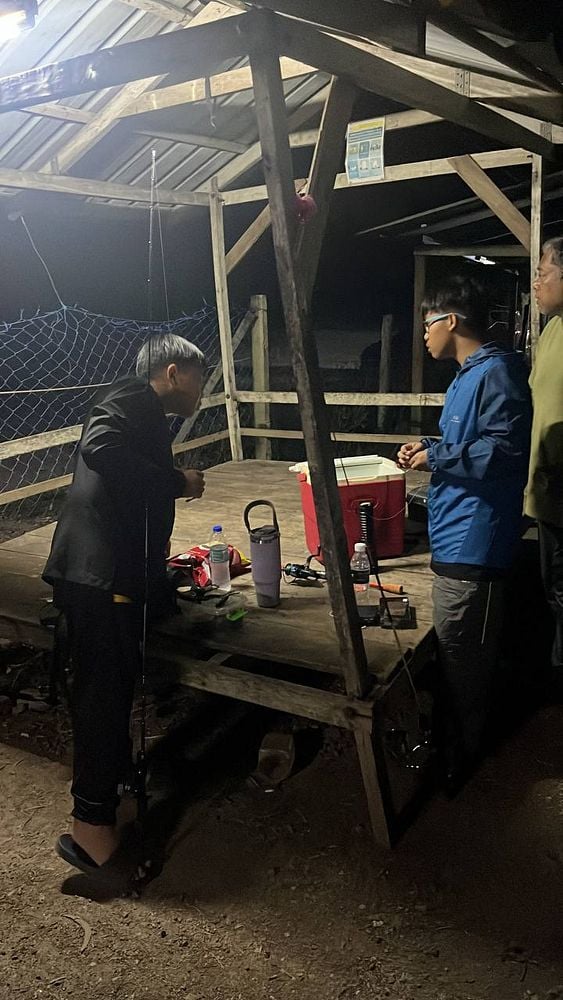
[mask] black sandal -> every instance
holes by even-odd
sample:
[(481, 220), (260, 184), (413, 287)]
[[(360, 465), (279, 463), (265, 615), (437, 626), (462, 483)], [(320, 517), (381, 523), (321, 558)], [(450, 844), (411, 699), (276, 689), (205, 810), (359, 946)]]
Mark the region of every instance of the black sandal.
[(93, 860), (84, 849), (74, 841), (71, 835), (65, 834), (58, 838), (55, 849), (60, 858), (83, 873), (98, 879), (114, 879), (118, 872), (116, 861), (117, 851), (104, 864), (100, 865)]

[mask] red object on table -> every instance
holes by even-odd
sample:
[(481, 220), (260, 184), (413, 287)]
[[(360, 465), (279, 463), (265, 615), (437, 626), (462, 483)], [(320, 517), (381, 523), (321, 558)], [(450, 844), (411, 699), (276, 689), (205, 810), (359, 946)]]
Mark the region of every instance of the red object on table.
[[(363, 501), (371, 501), (374, 505), (373, 522), (374, 526), (377, 558), (382, 559), (400, 556), (404, 548), (405, 508), (406, 504), (405, 478), (402, 476), (395, 479), (384, 479), (360, 483), (340, 484), (339, 488), (345, 529), (348, 545), (348, 556), (352, 558), (355, 543), (361, 540), (361, 529), (359, 517), (359, 504)], [(309, 552), (315, 556), (321, 547), (312, 489), (305, 474), (300, 474), (298, 478), (300, 485), (306, 539)]]

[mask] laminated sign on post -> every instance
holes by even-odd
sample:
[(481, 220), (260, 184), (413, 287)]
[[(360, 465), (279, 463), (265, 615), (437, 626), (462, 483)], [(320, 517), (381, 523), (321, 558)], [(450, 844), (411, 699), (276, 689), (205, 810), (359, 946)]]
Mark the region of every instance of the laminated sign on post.
[(349, 183), (354, 184), (383, 178), (384, 172), (383, 146), (384, 142), (385, 118), (381, 117), (348, 124), (346, 154), (346, 172)]

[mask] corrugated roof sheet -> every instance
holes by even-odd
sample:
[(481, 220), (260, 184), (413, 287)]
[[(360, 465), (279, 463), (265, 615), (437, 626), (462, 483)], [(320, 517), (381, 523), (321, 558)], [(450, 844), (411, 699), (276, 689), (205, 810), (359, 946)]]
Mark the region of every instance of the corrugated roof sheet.
[[(212, 127), (210, 107), (206, 102), (194, 103), (123, 120), (96, 144), (96, 153), (89, 152), (70, 172), (78, 175), (147, 187), (149, 182), (152, 148), (156, 149), (159, 184), (163, 187), (193, 189), (204, 183), (237, 154), (135, 134), (135, 127), (216, 136), (250, 145), (256, 138), (252, 89), (213, 100), (213, 110), (221, 126), (216, 130)], [(40, 0), (38, 22), (32, 31), (0, 47), (0, 76), (11, 75), (39, 65), (179, 29), (178, 25), (116, 0)], [(21, 111), (0, 116), (0, 167), (34, 171), (46, 169), (65, 145), (83, 126), (79, 123), (66, 122)], [(288, 109), (294, 110), (308, 100), (325, 85), (327, 77), (319, 73), (286, 82)], [(64, 102), (64, 106), (98, 113), (118, 92), (114, 90), (76, 97)], [(193, 16), (206, 6), (198, 0), (176, 5)], [(97, 167), (93, 172), (89, 169), (93, 156)], [(229, 69), (245, 65), (240, 62), (230, 64)]]
[[(196, 189), (233, 158), (233, 153), (138, 135), (136, 128), (214, 135), (250, 145), (256, 138), (252, 89), (215, 99), (212, 109), (218, 120), (217, 131), (212, 126), (210, 105), (205, 102), (193, 103), (124, 119), (112, 129), (69, 171), (77, 175), (148, 187), (152, 148), (156, 149), (159, 182), (163, 188)], [(39, 65), (175, 30), (181, 30), (178, 25), (117, 0), (40, 0), (38, 22), (32, 31), (0, 47), (0, 76), (11, 75)], [(68, 141), (81, 131), (82, 125), (21, 111), (0, 115), (0, 166), (23, 170), (47, 170)], [(493, 71), (501, 67), (436, 29), (430, 28), (427, 41), (430, 55), (439, 50), (440, 57)], [(317, 73), (286, 81), (285, 92), (289, 110), (293, 111), (309, 100), (326, 84), (327, 76)], [(114, 90), (71, 98), (64, 103), (66, 107), (97, 113), (118, 93)], [(193, 17), (207, 5), (199, 0), (177, 1), (177, 6)], [(245, 65), (238, 61), (227, 68)]]

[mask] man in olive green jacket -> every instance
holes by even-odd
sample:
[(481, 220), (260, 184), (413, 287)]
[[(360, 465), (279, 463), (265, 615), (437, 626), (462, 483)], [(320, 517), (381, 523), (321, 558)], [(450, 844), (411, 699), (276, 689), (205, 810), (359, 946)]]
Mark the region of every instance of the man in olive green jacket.
[(563, 699), (563, 237), (546, 242), (533, 288), (542, 314), (552, 317), (541, 335), (530, 381), (534, 407), (530, 469), (526, 501), (526, 513), (538, 521), (543, 578), (550, 607), (554, 617), (556, 630), (552, 661), (552, 693), (559, 699)]

